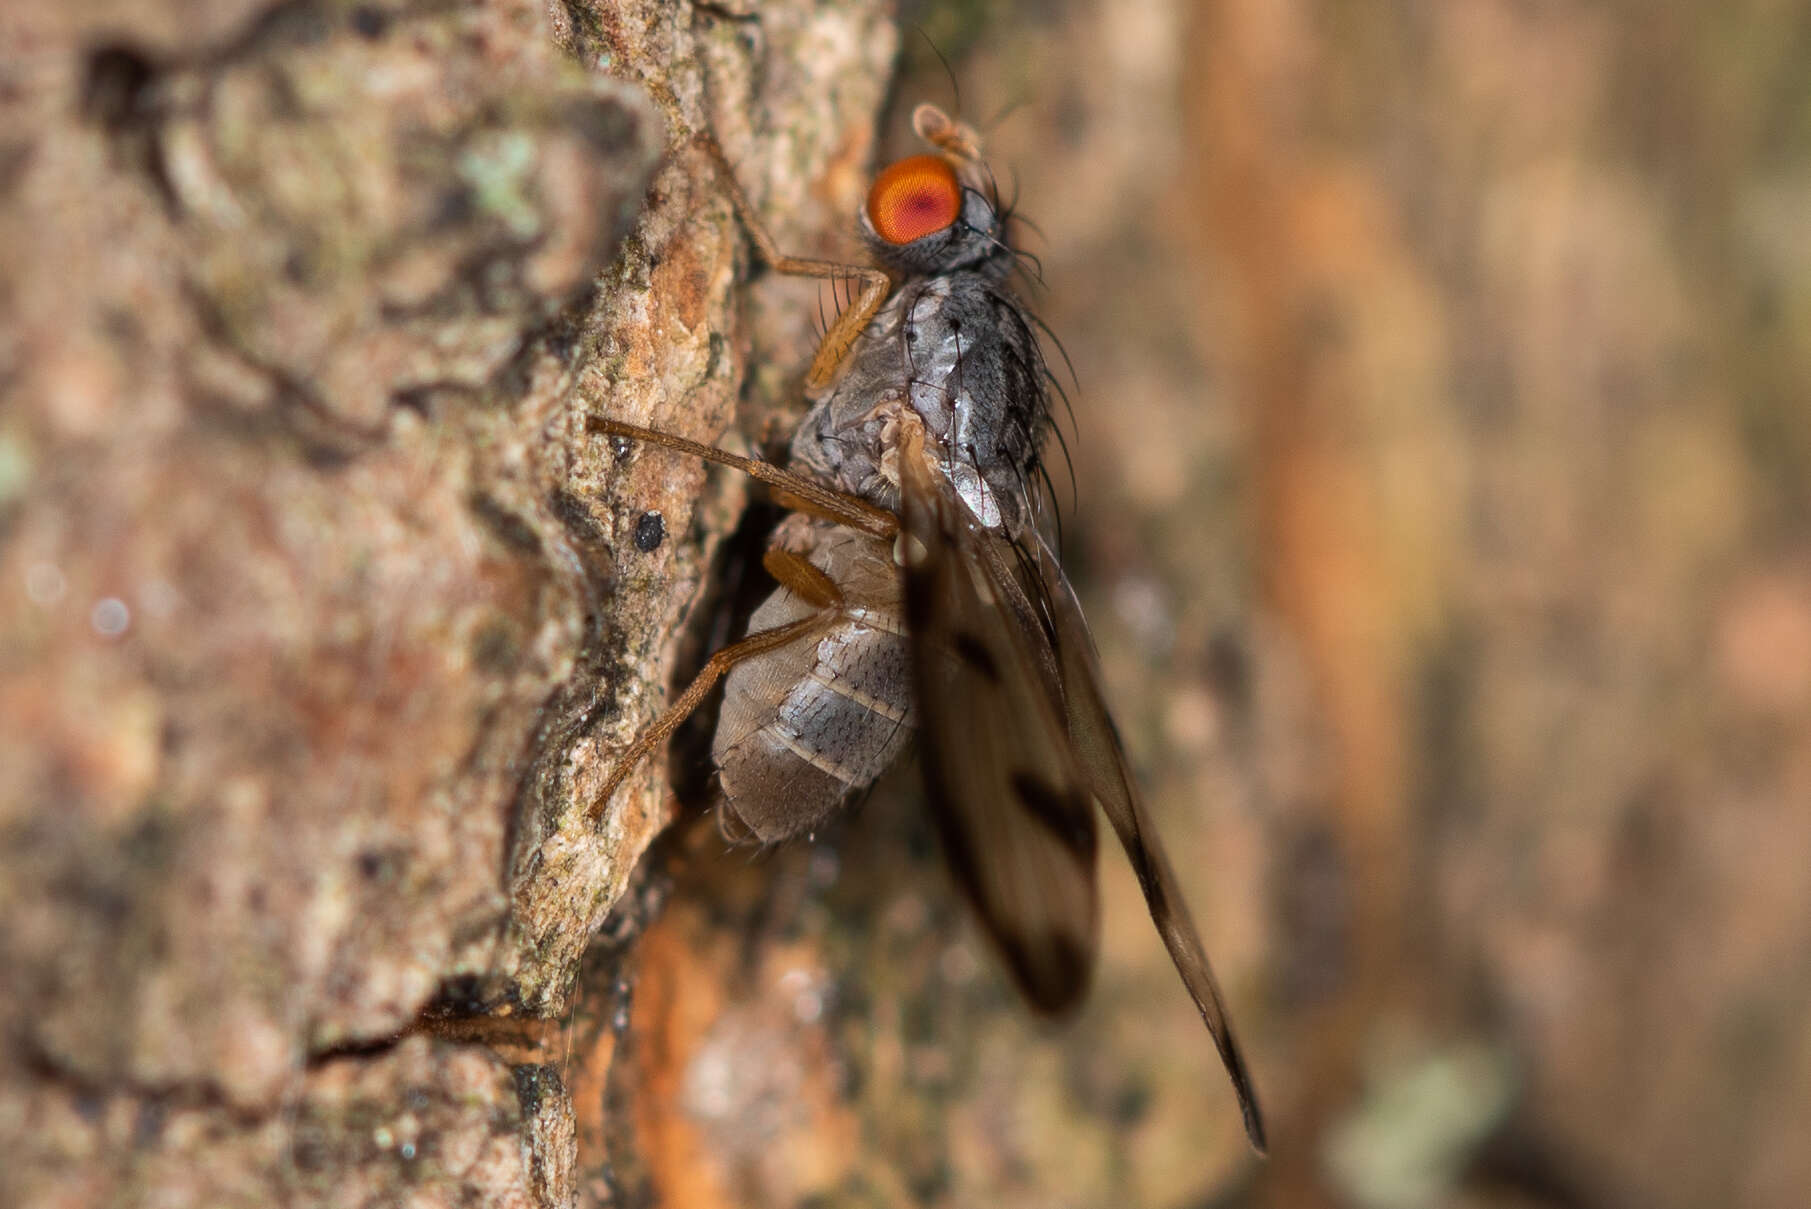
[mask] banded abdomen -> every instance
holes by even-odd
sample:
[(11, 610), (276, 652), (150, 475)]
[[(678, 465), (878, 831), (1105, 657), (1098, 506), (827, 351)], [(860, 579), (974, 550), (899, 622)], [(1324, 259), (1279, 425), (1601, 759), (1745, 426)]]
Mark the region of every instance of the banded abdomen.
[(822, 613), (825, 625), (813, 635), (740, 662), (730, 671), (713, 747), (729, 830), (763, 842), (774, 842), (814, 830), (889, 767), (910, 738), (913, 722), (909, 652), (903, 621), (900, 579), (889, 544), (853, 530), (795, 514), (776, 530), (774, 544), (804, 556), (836, 585), (841, 601), (821, 608), (782, 585), (754, 612), (749, 625), (751, 635)]

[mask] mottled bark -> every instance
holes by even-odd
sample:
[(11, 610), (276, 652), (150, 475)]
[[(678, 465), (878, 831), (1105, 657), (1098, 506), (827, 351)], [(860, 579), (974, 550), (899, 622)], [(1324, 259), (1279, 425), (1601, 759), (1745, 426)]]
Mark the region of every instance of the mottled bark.
[[(1089, 1006), (1058, 1030), (1029, 1020), (940, 870), (909, 766), (820, 844), (728, 851), (705, 819), (639, 879), (636, 861), (702, 777), (692, 756), (651, 760), (593, 821), (594, 787), (722, 622), (704, 585), (749, 492), (735, 476), (586, 435), (590, 413), (770, 450), (795, 414), (820, 291), (750, 272), (745, 240), (686, 134), (708, 120), (785, 248), (842, 256), (873, 153), (914, 148), (872, 133), (899, 38), (878, 3), (288, 5), (14, 4), (0, 18), (0, 1145), (0, 1202), (807, 1206), (1544, 1205), (1797, 1206), (1810, 1155), (1811, 847), (1811, 169), (1811, 24), (1792, 6), (1090, 2), (925, 9), (973, 120), (1023, 102), (987, 139), (1003, 181), (1017, 180), (1050, 291), (1031, 295), (1078, 367), (1067, 549), (1124, 731), (1228, 992), (1272, 1120), (1273, 1160), (1251, 1159), (1215, 1057), (1116, 858), (1103, 861), (1103, 956)], [(923, 53), (900, 99), (951, 101), (940, 65)]]
[[(583, 426), (599, 410), (714, 441), (733, 416), (752, 345), (783, 375), (809, 339), (805, 307), (773, 321), (735, 301), (744, 243), (708, 170), (683, 142), (710, 114), (754, 193), (801, 243), (850, 211), (893, 43), (874, 6), (766, 6), (758, 22), (673, 4), (189, 4), (11, 5), (0, 19), (0, 377), (8, 401), (0, 421), (0, 962), (7, 968), (0, 1094), (0, 1200), (9, 1203), (571, 1204), (580, 1179), (572, 1106), (552, 1047), (584, 949), (668, 814), (658, 763), (596, 818), (591, 795), (617, 748), (654, 713), (713, 543), (734, 519), (740, 483), (718, 489), (698, 465), (609, 448)], [(444, 1024), (473, 1012), (525, 1021), (512, 1036)], [(426, 1008), (442, 1023), (404, 1040)]]

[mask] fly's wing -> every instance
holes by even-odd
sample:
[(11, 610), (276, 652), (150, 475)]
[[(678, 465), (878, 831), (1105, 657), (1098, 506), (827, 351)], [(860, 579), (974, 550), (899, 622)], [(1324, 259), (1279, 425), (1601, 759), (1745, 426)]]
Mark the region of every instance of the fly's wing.
[(904, 439), (899, 460), (902, 498), (900, 547), (926, 786), (949, 862), (1028, 1000), (1041, 1012), (1061, 1013), (1082, 999), (1093, 964), (1098, 925), (1094, 869), (1097, 836), (1087, 783), (1078, 767), (1061, 711), (1057, 664), (1022, 590), (1003, 566), (1000, 539), (980, 529), (940, 475), (923, 459), (920, 439)]
[(1266, 1137), (1255, 1089), (1208, 958), (1159, 837), (1141, 798), (1101, 691), (1099, 672), (1091, 636), (1072, 590), (1053, 555), (1040, 541), (1034, 555), (1039, 565), (1053, 629), (1068, 731), (1093, 798), (1100, 803), (1130, 860), (1156, 926), (1219, 1051), (1238, 1096), (1247, 1136), (1260, 1154), (1266, 1150)]

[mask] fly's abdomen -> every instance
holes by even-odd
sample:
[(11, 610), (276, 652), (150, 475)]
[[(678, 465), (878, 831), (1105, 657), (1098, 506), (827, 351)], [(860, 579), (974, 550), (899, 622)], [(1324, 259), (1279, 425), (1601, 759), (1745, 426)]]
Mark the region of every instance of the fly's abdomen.
[[(726, 811), (755, 838), (768, 843), (813, 830), (886, 770), (909, 740), (912, 728), (909, 651), (901, 618), (896, 571), (871, 551), (840, 543), (814, 551), (812, 561), (835, 580), (845, 596), (817, 640), (803, 640), (742, 662), (730, 672), (713, 748)], [(782, 588), (751, 617), (750, 632), (776, 628), (816, 610)]]

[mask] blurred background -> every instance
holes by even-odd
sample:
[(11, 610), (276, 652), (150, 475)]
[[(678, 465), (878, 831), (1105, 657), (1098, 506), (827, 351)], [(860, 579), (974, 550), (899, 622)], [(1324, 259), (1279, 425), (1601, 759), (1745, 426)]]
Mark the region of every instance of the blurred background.
[(901, 104), (953, 98), (930, 42), (954, 65), (963, 116), (985, 127), (994, 167), (1017, 182), (1049, 290), (1031, 295), (1077, 370), (1068, 561), (1104, 652), (1110, 691), (1230, 994), (1272, 1118), (1274, 1158), (1249, 1170), (1217, 1062), (1175, 986), (1116, 853), (1108, 853), (1107, 967), (1067, 1068), (1035, 1093), (1077, 1102), (1090, 1087), (1121, 1107), (1104, 1153), (1059, 1143), (1077, 1182), (1014, 1199), (1008, 1174), (973, 1172), (965, 1204), (1206, 1205), (1233, 1194), (1271, 1205), (1789, 1206), (1811, 1185), (1811, 381), (1811, 9), (1796, 3), (1574, 4), (1455, 0), (1434, 4), (1155, 2), (906, 6)]
[[(0, 10), (0, 1201), (24, 1205), (597, 1205), (678, 1209), (944, 1208), (1787, 1209), (1811, 1186), (1811, 4), (1260, 0), (736, 0), (470, 0), (425, 6), (336, 0), (129, 0)], [(979, 126), (1044, 275), (1027, 295), (1073, 363), (1065, 455), (1051, 447), (1070, 569), (1100, 646), (1110, 699), (1225, 988), (1271, 1124), (1272, 1157), (1251, 1155), (1226, 1078), (1117, 851), (1103, 849), (1103, 953), (1087, 1007), (1057, 1027), (1028, 1016), (945, 875), (908, 766), (817, 842), (759, 854), (723, 844), (708, 805), (697, 733), (598, 803), (602, 774), (711, 644), (762, 540), (740, 478), (596, 440), (584, 421), (602, 412), (712, 441), (777, 448), (795, 418), (820, 295), (756, 271), (720, 189), (682, 136), (708, 122), (789, 250), (846, 257), (870, 162), (914, 151), (906, 118), (927, 99)], [(889, 126), (869, 137), (897, 44)]]

